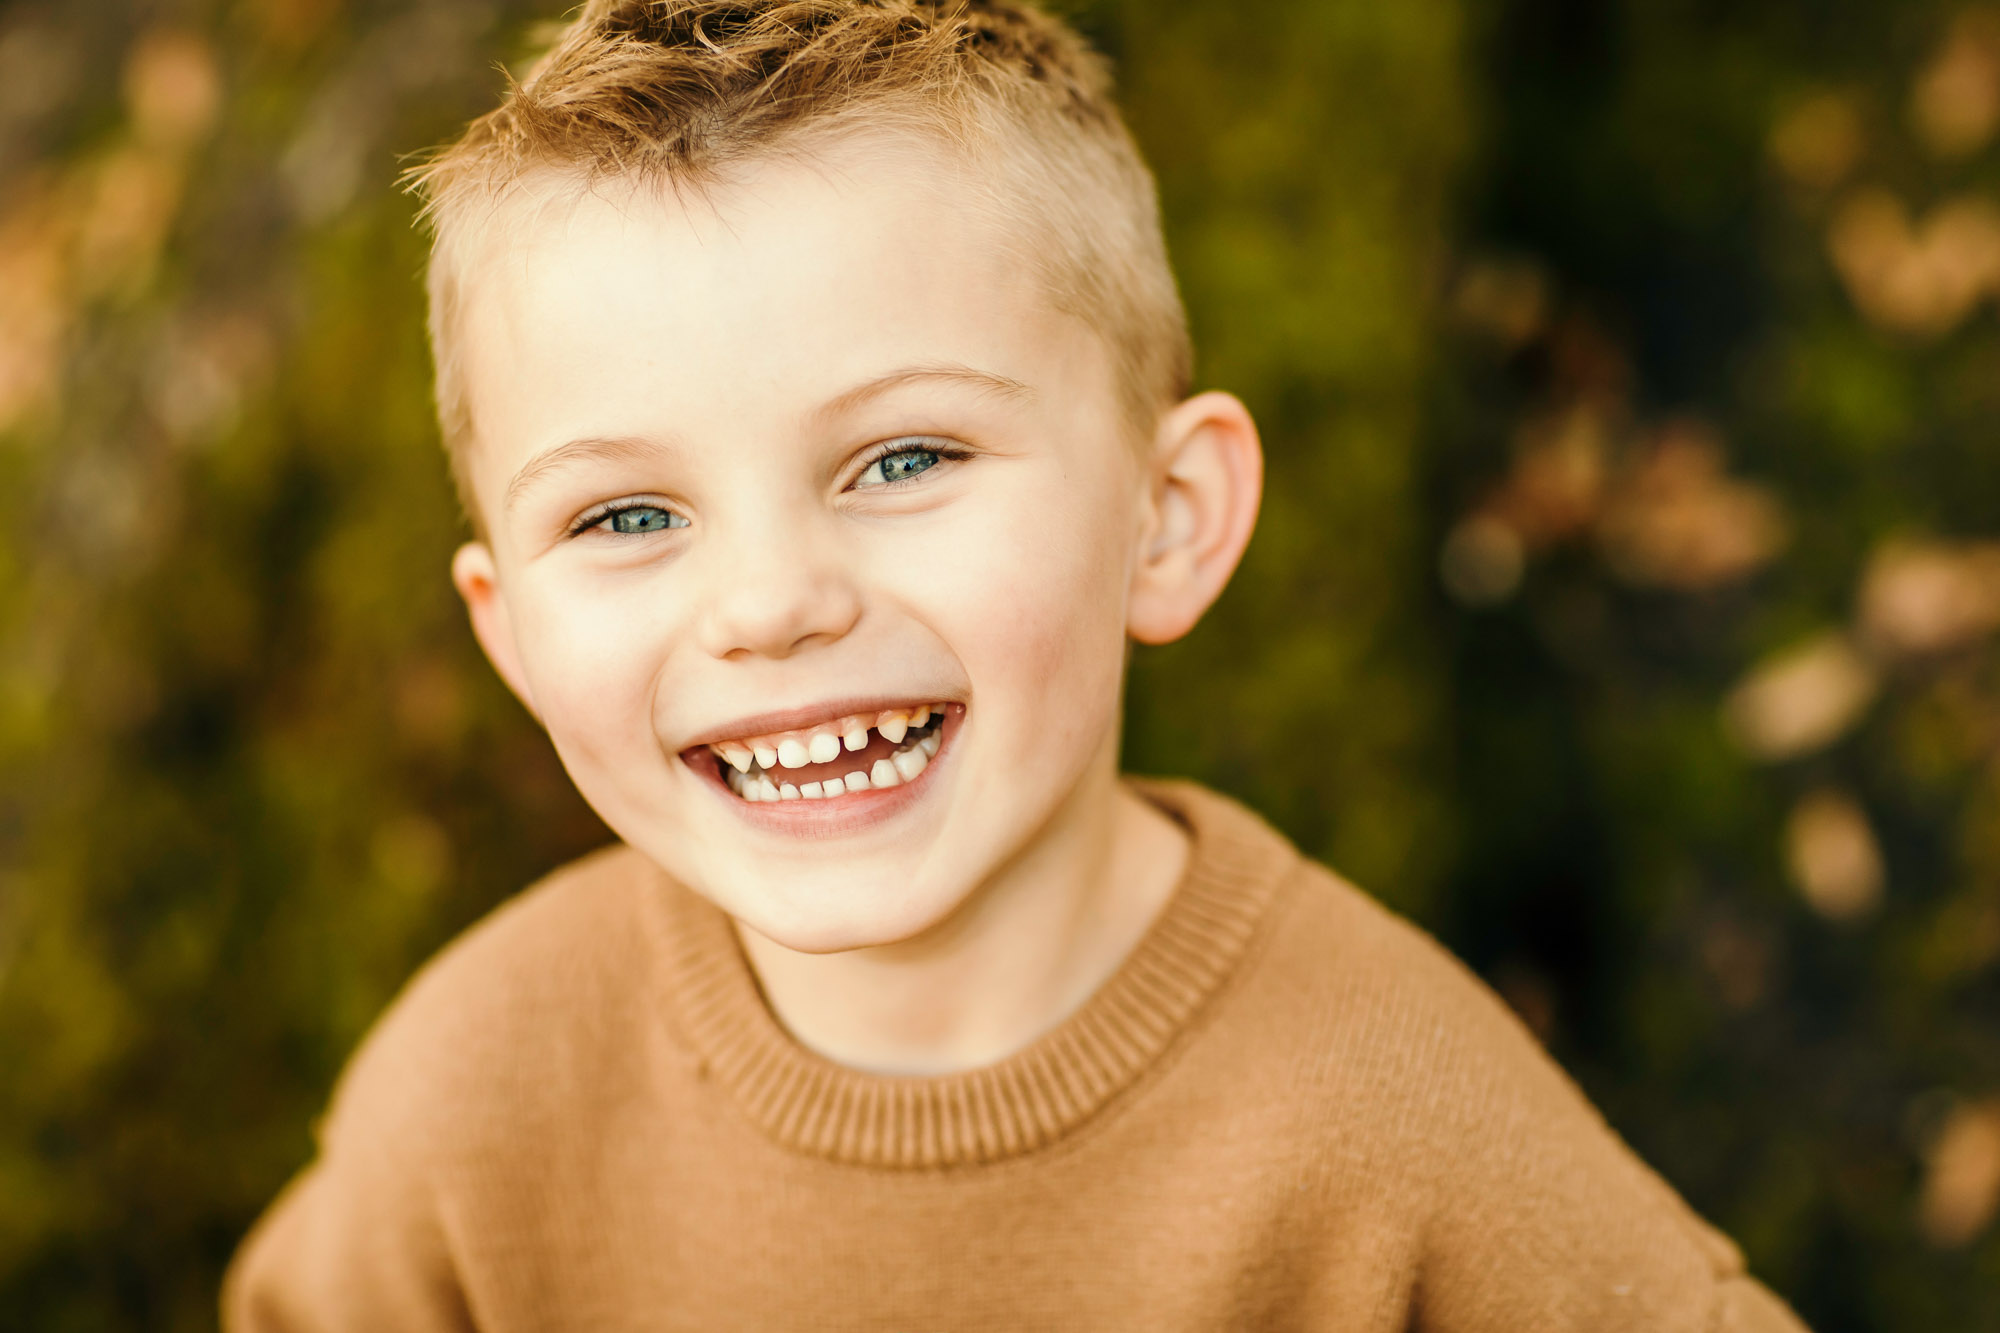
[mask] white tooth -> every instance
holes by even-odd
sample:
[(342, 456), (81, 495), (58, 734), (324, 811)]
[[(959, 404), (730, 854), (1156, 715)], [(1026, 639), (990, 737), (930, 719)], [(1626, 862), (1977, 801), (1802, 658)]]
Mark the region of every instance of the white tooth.
[(736, 790), (739, 796), (747, 802), (757, 802), (761, 800), (761, 795), (758, 779), (749, 778), (743, 780)]
[(893, 744), (901, 743), (909, 728), (909, 724), (906, 716), (899, 712), (884, 712), (878, 719), (876, 729), (882, 736)]
[(757, 779), (758, 800), (769, 802), (774, 802), (780, 799), (779, 787), (767, 776), (762, 776)]
[(824, 763), (835, 759), (841, 751), (841, 741), (837, 735), (829, 731), (814, 733), (807, 747), (810, 761), (814, 763)]
[(934, 757), (941, 744), (941, 732), (933, 731), (924, 736), (918, 744), (918, 748), (928, 757)]
[(904, 782), (912, 781), (922, 772), (929, 762), (929, 758), (920, 745), (914, 745), (905, 749), (897, 751), (891, 756), (891, 763)]
[(801, 799), (801, 793), (798, 787), (790, 783), (784, 783), (779, 788), (779, 798), (784, 801), (792, 801)]
[(844, 791), (850, 793), (870, 790), (871, 785), (869, 774), (863, 771), (857, 770), (844, 775)]
[(743, 789), (743, 776), (732, 768), (725, 771), (723, 775), (729, 788), (740, 796)]
[(825, 793), (821, 783), (815, 782), (804, 784), (800, 787), (800, 793), (803, 798), (809, 800), (817, 800), (824, 799)]
[(753, 755), (757, 765), (763, 769), (768, 770), (777, 766), (778, 760), (778, 750), (766, 747), (753, 747)]
[(844, 794), (845, 788), (842, 778), (827, 779), (821, 786), (825, 797), (830, 799)]
[(868, 727), (863, 723), (856, 721), (845, 733), (843, 739), (845, 747), (848, 751), (856, 751), (864, 747), (867, 742)]
[(780, 741), (777, 751), (778, 762), (785, 768), (792, 769), (804, 766), (809, 760), (809, 753), (805, 745), (795, 738), (788, 737)]
[(722, 758), (739, 774), (746, 772), (754, 761), (754, 754), (746, 747), (731, 743), (721, 747)]
[(880, 759), (875, 762), (869, 774), (871, 788), (881, 789), (899, 785), (902, 780), (895, 767), (889, 759)]

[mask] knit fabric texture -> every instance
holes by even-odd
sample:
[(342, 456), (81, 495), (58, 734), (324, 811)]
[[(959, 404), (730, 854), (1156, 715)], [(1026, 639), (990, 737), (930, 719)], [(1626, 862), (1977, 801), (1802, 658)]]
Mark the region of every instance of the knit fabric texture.
[(1079, 1010), (997, 1065), (933, 1078), (865, 1074), (819, 1058), (790, 1037), (767, 1008), (726, 916), (629, 849), (615, 846), (573, 863), (495, 912), (429, 963), (378, 1023), (340, 1080), (314, 1160), (279, 1197), (240, 1248), (222, 1293), (230, 1333), (387, 1330), (1225, 1330), (1800, 1333), (1797, 1318), (1743, 1270), (1740, 1253), (1635, 1157), (1494, 995), (1434, 941), (1295, 849), (1245, 809), (1192, 783), (1134, 783), (1192, 833), (1184, 881), (1127, 960)]

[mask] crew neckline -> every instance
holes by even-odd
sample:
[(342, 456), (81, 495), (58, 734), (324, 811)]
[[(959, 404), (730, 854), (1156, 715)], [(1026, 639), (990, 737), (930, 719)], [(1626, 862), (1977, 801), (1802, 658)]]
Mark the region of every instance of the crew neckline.
[(854, 1070), (801, 1046), (769, 1009), (727, 914), (671, 879), (650, 898), (663, 905), (661, 947), (680, 1028), (710, 1076), (766, 1136), (794, 1151), (851, 1164), (899, 1168), (936, 1168), (998, 1161), (1045, 1148), (1103, 1109), (1164, 1055), (1241, 963), (1298, 855), (1286, 841), (1244, 807), (1190, 782), (1128, 780), (1133, 789), (1189, 829), (1189, 862), (1168, 902), (1119, 967), (1080, 1008), (1024, 1047), (992, 1065), (937, 1075), (890, 1075)]

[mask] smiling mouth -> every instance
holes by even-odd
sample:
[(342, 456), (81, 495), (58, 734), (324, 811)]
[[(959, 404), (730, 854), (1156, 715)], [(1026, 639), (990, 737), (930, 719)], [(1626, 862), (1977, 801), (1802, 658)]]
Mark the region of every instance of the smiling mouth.
[(843, 716), (807, 729), (714, 742), (705, 747), (718, 764), (718, 774), (730, 791), (745, 802), (829, 801), (915, 782), (940, 750), (948, 704), (940, 703)]

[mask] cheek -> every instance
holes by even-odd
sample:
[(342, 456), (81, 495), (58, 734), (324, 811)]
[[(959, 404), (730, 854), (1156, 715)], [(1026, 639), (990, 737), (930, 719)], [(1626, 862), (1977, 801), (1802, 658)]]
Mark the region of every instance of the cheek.
[(966, 524), (954, 544), (958, 553), (949, 566), (961, 572), (947, 600), (959, 651), (972, 674), (975, 688), (1005, 680), (1011, 693), (1061, 704), (1049, 717), (1070, 717), (1083, 726), (1100, 697), (1105, 710), (1114, 707), (1123, 660), (1127, 549), (1122, 537), (1127, 520), (1109, 483), (1081, 484), (1058, 478), (1060, 484), (1030, 488)]
[(650, 613), (643, 588), (637, 584), (610, 597), (552, 583), (535, 589), (528, 617), (516, 617), (524, 664), (543, 722), (559, 749), (567, 756), (612, 754), (650, 745), (653, 686), (665, 651), (666, 617)]

